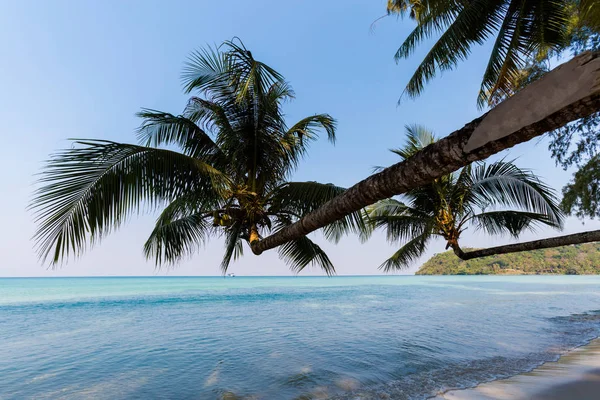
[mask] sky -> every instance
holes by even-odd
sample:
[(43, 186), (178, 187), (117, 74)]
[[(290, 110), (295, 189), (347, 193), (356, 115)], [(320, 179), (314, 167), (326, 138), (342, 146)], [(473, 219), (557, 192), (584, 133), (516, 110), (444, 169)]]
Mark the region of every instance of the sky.
[[(392, 56), (414, 24), (391, 16), (371, 24), (385, 13), (386, 0), (306, 1), (175, 1), (167, 3), (155, 1), (4, 1), (0, 1), (0, 110), (1, 128), (0, 167), (3, 189), (0, 198), (0, 251), (0, 276), (195, 275), (219, 275), (223, 243), (217, 239), (209, 242), (203, 250), (175, 267), (159, 269), (142, 255), (142, 246), (153, 225), (156, 213), (136, 216), (81, 257), (53, 269), (37, 260), (31, 239), (36, 227), (28, 207), (41, 168), (51, 152), (71, 146), (67, 138), (92, 138), (134, 143), (139, 120), (134, 114), (143, 107), (179, 114), (188, 100), (181, 87), (180, 75), (185, 59), (194, 50), (239, 36), (255, 57), (280, 71), (293, 86), (297, 98), (284, 109), (290, 123), (314, 113), (328, 113), (338, 120), (337, 143), (333, 147), (324, 137), (311, 145), (310, 152), (293, 176), (293, 180), (313, 180), (347, 187), (370, 175), (374, 166), (388, 166), (399, 160), (387, 150), (403, 144), (405, 124), (420, 123), (444, 137), (483, 113), (476, 106), (476, 97), (491, 44), (475, 48), (469, 60), (431, 82), (419, 98), (396, 104), (407, 81), (427, 49), (426, 43), (412, 57), (397, 64)], [(317, 233), (311, 236), (327, 251), (339, 275), (380, 275), (379, 265), (396, 250), (379, 232), (364, 244), (349, 236), (336, 245), (325, 242)], [(493, 157), (515, 159), (518, 166), (532, 169), (546, 182), (559, 191), (573, 173), (556, 167), (547, 149), (547, 140), (534, 140)], [(247, 248), (244, 256), (229, 268), (238, 275), (293, 275), (273, 250), (256, 257)], [(463, 247), (485, 247), (511, 242), (510, 238), (488, 237), (473, 231), (464, 232), (461, 243)], [(568, 219), (563, 234), (600, 228), (599, 222)], [(431, 256), (445, 250), (442, 240), (433, 242), (421, 260), (402, 273), (412, 273)], [(553, 230), (542, 229), (521, 236), (522, 241), (562, 234)], [(317, 267), (305, 269), (301, 275), (320, 275)]]

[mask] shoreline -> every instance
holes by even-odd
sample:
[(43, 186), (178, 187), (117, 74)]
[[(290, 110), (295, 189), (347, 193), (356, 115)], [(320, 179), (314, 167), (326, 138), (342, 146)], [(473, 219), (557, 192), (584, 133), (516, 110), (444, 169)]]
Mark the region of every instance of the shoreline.
[(591, 400), (599, 398), (600, 388), (600, 338), (596, 338), (587, 344), (576, 348), (564, 354), (556, 361), (547, 362), (528, 372), (522, 373), (509, 378), (501, 379), (483, 383), (471, 388), (459, 389), (450, 389), (432, 398), (439, 400), (506, 400), (511, 399), (544, 400)]

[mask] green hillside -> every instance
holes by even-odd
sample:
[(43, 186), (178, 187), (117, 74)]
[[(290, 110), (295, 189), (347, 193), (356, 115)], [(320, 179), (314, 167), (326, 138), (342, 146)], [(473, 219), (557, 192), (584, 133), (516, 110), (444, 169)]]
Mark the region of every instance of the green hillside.
[(600, 243), (589, 243), (580, 245), (575, 245), (556, 248), (494, 256), (464, 261), (460, 260), (452, 251), (437, 254), (421, 266), (416, 275), (469, 275), (494, 274), (600, 274)]

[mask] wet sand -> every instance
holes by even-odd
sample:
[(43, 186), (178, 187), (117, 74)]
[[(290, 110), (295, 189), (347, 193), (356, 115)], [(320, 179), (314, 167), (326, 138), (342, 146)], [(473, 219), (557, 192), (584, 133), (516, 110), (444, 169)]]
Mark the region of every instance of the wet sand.
[(505, 379), (482, 384), (472, 389), (458, 390), (451, 390), (443, 394), (438, 395), (435, 399), (458, 400), (472, 400), (476, 399), (489, 400), (519, 399), (536, 400), (600, 400), (600, 338), (587, 345), (576, 349), (564, 355), (556, 362), (548, 362), (530, 372)]

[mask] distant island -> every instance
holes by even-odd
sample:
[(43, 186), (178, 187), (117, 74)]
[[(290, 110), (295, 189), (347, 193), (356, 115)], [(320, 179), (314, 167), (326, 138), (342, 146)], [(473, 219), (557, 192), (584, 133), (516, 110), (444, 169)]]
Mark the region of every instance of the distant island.
[(482, 275), (521, 274), (532, 275), (545, 274), (568, 275), (587, 275), (600, 274), (600, 243), (589, 243), (587, 244), (575, 245), (556, 248), (493, 256), (465, 261), (460, 260), (452, 251), (437, 254), (421, 266), (416, 275)]

